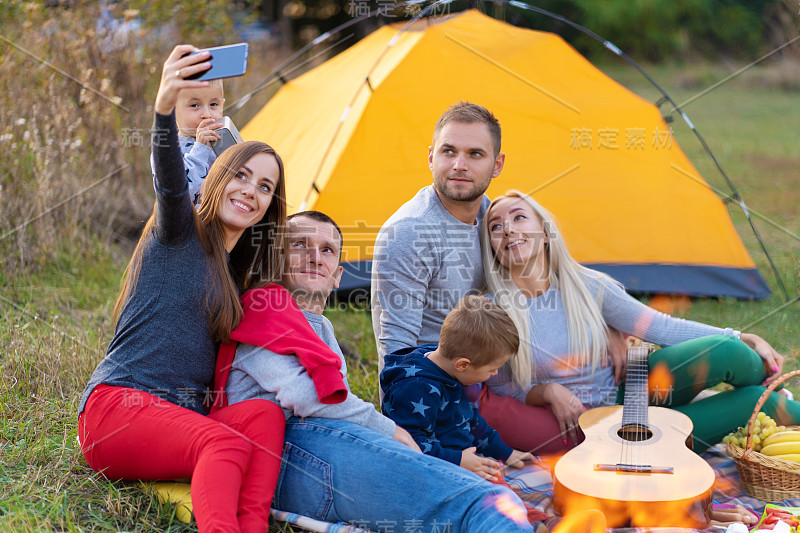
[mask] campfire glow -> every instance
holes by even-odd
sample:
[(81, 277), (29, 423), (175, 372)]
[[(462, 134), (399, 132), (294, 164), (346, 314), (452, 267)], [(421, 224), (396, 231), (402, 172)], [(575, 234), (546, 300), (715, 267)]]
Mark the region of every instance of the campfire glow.
[(673, 376), (666, 363), (662, 361), (656, 364), (654, 368), (650, 370), (648, 378), (648, 390), (650, 403), (656, 405), (662, 405), (671, 399), (671, 393), (674, 381)]
[(594, 509), (577, 512), (564, 517), (558, 524), (552, 533), (605, 533), (607, 524), (606, 519), (602, 512)]
[(519, 504), (510, 494), (503, 493), (495, 498), (494, 504), (497, 510), (502, 514), (520, 524), (525, 524), (527, 521), (527, 513), (524, 507)]
[(607, 527), (655, 527), (662, 526), (671, 527), (704, 528), (709, 524), (711, 506), (710, 493), (702, 500), (693, 502), (688, 500), (649, 502), (619, 501), (595, 498), (569, 491), (561, 487), (563, 502), (560, 512), (564, 517), (564, 527), (559, 526), (555, 531), (561, 533), (583, 531), (589, 532), (604, 531), (604, 529), (592, 529), (598, 526), (586, 515), (587, 511), (593, 510), (604, 516)]

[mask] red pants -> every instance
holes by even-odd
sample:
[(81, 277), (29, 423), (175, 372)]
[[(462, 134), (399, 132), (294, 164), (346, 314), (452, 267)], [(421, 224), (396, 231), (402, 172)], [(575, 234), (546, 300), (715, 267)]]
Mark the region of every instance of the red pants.
[[(537, 455), (562, 453), (578, 444), (569, 439), (565, 442), (557, 421), (549, 406), (539, 407), (528, 406), (511, 397), (502, 396), (494, 393), (487, 387), (482, 386), (479, 402), (479, 412), (489, 425), (498, 432), (503, 442), (515, 449), (530, 452)], [(579, 443), (583, 440), (583, 433), (579, 430)]]
[(82, 451), (90, 467), (109, 479), (142, 480), (163, 480), (191, 478), (191, 496), (193, 509), (199, 532), (257, 531), (263, 533), (267, 530), (270, 506), (278, 477), (284, 436), (285, 418), (281, 408), (269, 401), (256, 399), (231, 405), (207, 416), (176, 405), (151, 394), (128, 388), (99, 385), (93, 391), (79, 420), (79, 434)]

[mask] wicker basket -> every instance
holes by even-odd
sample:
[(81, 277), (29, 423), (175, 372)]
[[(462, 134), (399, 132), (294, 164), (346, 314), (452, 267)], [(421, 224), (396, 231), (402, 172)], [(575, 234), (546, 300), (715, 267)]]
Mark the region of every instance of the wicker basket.
[(746, 447), (743, 449), (730, 442), (727, 445), (727, 451), (733, 458), (738, 471), (743, 489), (748, 494), (762, 501), (770, 503), (780, 502), (789, 499), (800, 497), (800, 463), (776, 458), (762, 454), (753, 450), (753, 437), (754, 425), (757, 415), (770, 395), (778, 385), (793, 377), (800, 375), (800, 370), (796, 370), (783, 375), (773, 381), (759, 399), (748, 422)]

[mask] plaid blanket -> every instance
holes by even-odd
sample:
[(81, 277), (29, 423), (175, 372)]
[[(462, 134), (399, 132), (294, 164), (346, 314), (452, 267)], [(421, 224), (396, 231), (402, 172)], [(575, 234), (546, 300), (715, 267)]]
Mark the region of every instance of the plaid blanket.
[[(719, 444), (702, 455), (715, 471), (716, 479), (713, 501), (715, 505), (728, 504), (739, 504), (760, 514), (766, 504), (743, 493), (740, 488), (738, 475), (733, 460), (725, 451), (724, 445)], [(536, 466), (532, 466), (527, 468), (506, 472), (506, 480), (515, 492), (529, 505), (544, 512), (552, 513), (552, 478), (546, 469)], [(368, 533), (370, 532), (344, 524), (332, 524), (273, 509), (273, 517), (313, 532), (324, 533)], [(721, 528), (712, 528), (704, 531), (676, 528), (621, 528), (612, 531), (616, 533), (691, 533), (717, 533), (725, 530)], [(781, 506), (800, 507), (800, 498), (782, 502)]]
[(371, 533), (369, 531), (346, 524), (342, 523), (335, 524), (318, 520), (294, 513), (271, 509), (271, 515), (274, 519), (285, 522), (303, 529), (303, 530), (318, 533)]

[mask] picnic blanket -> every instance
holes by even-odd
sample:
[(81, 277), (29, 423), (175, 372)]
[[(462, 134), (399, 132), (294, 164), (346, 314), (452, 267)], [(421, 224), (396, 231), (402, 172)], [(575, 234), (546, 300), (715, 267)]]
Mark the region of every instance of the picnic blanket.
[[(713, 504), (740, 504), (760, 514), (763, 510), (766, 504), (748, 495), (741, 491), (738, 473), (732, 458), (725, 452), (725, 445), (720, 444), (711, 448), (702, 456), (715, 470), (716, 480), (713, 496)], [(516, 470), (509, 469), (506, 473), (506, 481), (523, 501), (541, 511), (552, 513), (552, 479), (548, 470), (537, 466), (532, 466)], [(322, 533), (371, 533), (365, 530), (344, 524), (333, 524), (315, 520), (299, 515), (273, 510), (272, 517), (310, 531)], [(618, 533), (657, 533), (680, 532), (717, 533), (724, 530), (720, 528), (711, 528), (703, 531), (677, 528), (619, 528), (611, 531)], [(800, 507), (800, 498), (782, 502), (781, 506)]]
[(372, 532), (350, 525), (341, 523), (337, 524), (318, 520), (305, 516), (293, 513), (271, 509), (271, 515), (274, 519), (291, 524), (304, 530), (319, 533), (370, 533)]
[[(739, 477), (732, 459), (725, 451), (725, 445), (720, 444), (710, 448), (702, 457), (709, 463), (715, 472), (716, 480), (713, 496), (714, 505), (727, 504), (740, 504), (760, 515), (766, 504), (741, 492)], [(536, 465), (520, 469), (508, 469), (505, 478), (509, 485), (524, 502), (541, 511), (552, 514), (552, 498), (553, 482), (548, 470)], [(305, 530), (317, 533), (371, 533), (370, 531), (344, 523), (330, 523), (294, 513), (271, 509), (272, 518)], [(189, 485), (182, 483), (153, 484), (161, 501), (171, 501), (180, 505), (189, 505), (186, 518), (178, 516), (183, 521), (191, 521)], [(691, 533), (717, 533), (724, 530), (720, 528), (711, 528), (704, 531), (678, 528), (619, 528), (611, 531), (618, 533), (666, 533), (670, 532)], [(784, 501), (781, 505), (791, 507), (800, 507), (800, 498)]]

